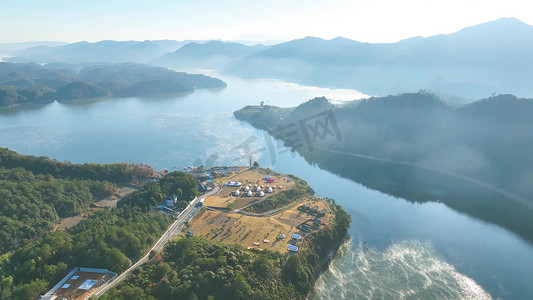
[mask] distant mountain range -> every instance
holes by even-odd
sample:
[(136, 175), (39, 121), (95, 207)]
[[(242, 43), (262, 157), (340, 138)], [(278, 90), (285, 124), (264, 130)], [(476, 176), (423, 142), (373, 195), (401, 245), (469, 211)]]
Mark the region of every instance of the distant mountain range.
[(114, 96), (143, 96), (177, 94), (185, 92), (192, 92), (196, 88), (221, 88), (227, 86), (223, 81), (208, 76), (178, 72), (163, 68), (137, 64), (89, 64), (81, 65), (57, 63), (43, 66), (33, 63), (24, 64), (0, 63), (0, 106), (55, 100), (59, 101)]
[(37, 41), (33, 42), (29, 42), (11, 43), (4, 43), (0, 44), (0, 54), (6, 54), (10, 55), (16, 53), (16, 52), (24, 50), (31, 47), (43, 46), (47, 46), (54, 47), (66, 45), (68, 43), (60, 42)]
[(533, 51), (533, 27), (511, 17), (470, 27), (455, 33), (424, 38), (417, 37), (390, 44), (379, 44), (361, 43), (339, 38), (327, 41), (310, 37), (273, 46), (267, 50), (251, 55), (226, 71), (242, 76), (255, 77), (271, 77), (313, 85), (348, 88), (354, 88), (367, 94), (382, 95), (425, 89), (444, 95), (451, 94), (473, 99), (489, 96), (493, 93), (510, 93), (526, 96), (533, 96)]
[(169, 53), (151, 62), (156, 65), (179, 68), (193, 68), (216, 69), (220, 69), (229, 67), (246, 57), (269, 48), (263, 45), (247, 46), (239, 43), (216, 41), (210, 41), (204, 44), (193, 42), (187, 44), (172, 53)]
[(25, 62), (48, 63), (53, 62), (76, 63), (123, 63), (127, 62), (142, 63), (147, 63), (169, 52), (174, 51), (189, 41), (182, 42), (170, 40), (148, 41), (117, 41), (107, 40), (93, 43), (85, 42), (80, 42), (64, 45), (55, 46), (45, 45), (41, 45), (27, 48), (11, 54), (14, 56), (6, 60), (10, 62)]
[(352, 88), (371, 95), (384, 95), (417, 91), (421, 89), (429, 90), (449, 100), (461, 103), (493, 95), (510, 93), (524, 97), (533, 97), (533, 34), (533, 26), (512, 18), (503, 18), (498, 20), (466, 28), (455, 33), (428, 37), (416, 37), (393, 43), (363, 43), (339, 37), (331, 40), (309, 37), (270, 46), (259, 45), (250, 46), (232, 42), (212, 41), (208, 42), (170, 41), (103, 41), (95, 43), (82, 42), (59, 46), (41, 46), (29, 48), (14, 54), (6, 60), (14, 62), (68, 62), (72, 63), (105, 62), (115, 63), (126, 62), (148, 63), (160, 66), (187, 69), (218, 69), (220, 73), (256, 78), (275, 78), (304, 84), (336, 88)]
[[(533, 225), (530, 221), (530, 215), (533, 210), (533, 160), (531, 156), (533, 148), (533, 99), (524, 99), (509, 95), (501, 95), (481, 100), (459, 107), (452, 106), (432, 94), (420, 92), (383, 97), (378, 97), (336, 105), (323, 98), (316, 98), (293, 108), (282, 108), (270, 106), (248, 106), (234, 113), (237, 119), (246, 121), (258, 128), (266, 130), (274, 137), (282, 141), (286, 147), (298, 152), (309, 162), (375, 189), (413, 201), (438, 201), (482, 219), (502, 225), (533, 241)], [(273, 151), (282, 151), (279, 145)]]

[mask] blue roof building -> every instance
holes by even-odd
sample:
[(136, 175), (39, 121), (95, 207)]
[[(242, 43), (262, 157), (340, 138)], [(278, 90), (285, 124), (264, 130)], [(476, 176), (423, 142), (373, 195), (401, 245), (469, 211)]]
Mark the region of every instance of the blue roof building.
[(292, 252), (298, 252), (298, 247), (293, 245), (288, 245), (288, 250)]
[(300, 240), (301, 239), (301, 235), (296, 233), (293, 233), (292, 236), (293, 239)]

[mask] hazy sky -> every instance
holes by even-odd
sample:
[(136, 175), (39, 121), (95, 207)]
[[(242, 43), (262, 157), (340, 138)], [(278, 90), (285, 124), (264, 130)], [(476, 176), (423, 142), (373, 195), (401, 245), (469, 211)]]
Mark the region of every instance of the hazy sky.
[(73, 42), (82, 40), (93, 41), (108, 39), (120, 40), (171, 39), (221, 39), (225, 40), (240, 39), (256, 40), (281, 39), (287, 40), (309, 36), (316, 36), (328, 39), (338, 36), (369, 42), (393, 42), (401, 39), (419, 35), (425, 36), (456, 31), (464, 27), (504, 17), (515, 17), (529, 24), (533, 24), (533, 1), (527, 0), (448, 0), (444, 1), (422, 0), (353, 0), (328, 1), (316, 0), (269, 0), (257, 1), (231, 0), (227, 1), (217, 0), (141, 0), (0, 0), (0, 43), (41, 40)]

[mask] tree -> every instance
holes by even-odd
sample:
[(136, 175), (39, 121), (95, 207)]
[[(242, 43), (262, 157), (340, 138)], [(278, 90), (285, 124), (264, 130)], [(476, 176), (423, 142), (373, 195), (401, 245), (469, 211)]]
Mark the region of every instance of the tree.
[(253, 166), (254, 168), (258, 168), (260, 166), (258, 162), (256, 161), (254, 161)]
[(13, 291), (13, 295), (15, 299), (36, 299), (39, 295), (45, 293), (49, 282), (41, 279), (35, 279), (29, 283), (21, 286), (17, 286)]
[(250, 295), (252, 292), (251, 286), (250, 285), (246, 280), (243, 275), (237, 273), (232, 283), (232, 288), (234, 292), (235, 299), (247, 299)]

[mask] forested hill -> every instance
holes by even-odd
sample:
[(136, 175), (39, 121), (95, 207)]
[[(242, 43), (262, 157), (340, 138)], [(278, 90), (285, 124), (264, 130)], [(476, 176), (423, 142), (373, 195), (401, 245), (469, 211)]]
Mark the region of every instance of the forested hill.
[(39, 157), (22, 155), (6, 148), (0, 148), (0, 167), (7, 169), (22, 168), (35, 174), (48, 175), (58, 178), (71, 179), (108, 181), (115, 183), (136, 183), (146, 181), (154, 171), (150, 166), (141, 164), (122, 163), (108, 164), (87, 163), (85, 164), (75, 164), (67, 162), (61, 162), (42, 156)]
[(45, 157), (24, 156), (4, 148), (0, 148), (0, 238), (2, 242), (0, 246), (0, 255), (6, 252), (22, 246), (34, 239), (49, 233), (61, 220), (87, 211), (90, 203), (100, 200), (115, 193), (117, 186), (113, 183), (122, 183), (138, 181), (146, 181), (152, 173), (152, 169), (146, 166), (130, 164), (110, 164), (106, 165), (94, 164), (80, 165), (55, 161)]
[[(148, 250), (173, 220), (167, 214), (153, 212), (154, 206), (170, 195), (178, 196), (178, 205), (183, 207), (198, 194), (197, 185), (192, 177), (184, 173), (176, 172), (168, 174), (158, 182), (148, 182), (137, 191), (122, 197), (116, 209), (99, 209), (91, 213), (81, 222), (65, 231), (53, 231), (54, 227), (61, 219), (87, 211), (89, 204), (115, 192), (116, 186), (112, 183), (103, 179), (118, 176), (117, 182), (136, 174), (138, 166), (126, 165), (98, 165), (94, 164), (80, 165), (58, 162), (42, 157), (30, 157), (19, 155), (5, 149), (0, 149), (0, 248), (0, 299), (34, 299), (43, 294), (74, 267), (83, 266), (108, 269), (117, 272), (125, 270), (133, 262)], [(140, 167), (140, 174), (144, 174), (147, 167)]]
[(225, 83), (218, 79), (203, 75), (177, 72), (168, 69), (137, 64), (89, 64), (77, 65), (61, 63), (53, 63), (43, 66), (32, 63), (24, 64), (0, 63), (0, 106), (34, 102), (56, 100), (60, 101), (118, 96), (147, 96), (177, 94), (191, 92), (199, 88), (221, 88), (226, 87)]
[[(533, 241), (533, 230), (527, 216), (533, 204), (532, 170), (533, 134), (533, 99), (521, 99), (511, 95), (501, 95), (481, 100), (459, 107), (451, 106), (432, 94), (420, 92), (350, 102), (340, 106), (334, 105), (324, 98), (316, 98), (295, 108), (281, 108), (269, 106), (248, 106), (234, 113), (238, 119), (247, 121), (257, 127), (270, 131), (273, 136), (282, 139), (288, 147), (292, 146), (308, 160), (336, 173), (392, 195), (416, 201), (440, 200), (455, 208), (485, 220), (502, 225)], [(297, 136), (288, 136), (289, 130), (280, 130), (288, 125), (297, 132)], [(304, 130), (308, 133), (311, 140), (307, 142)]]

